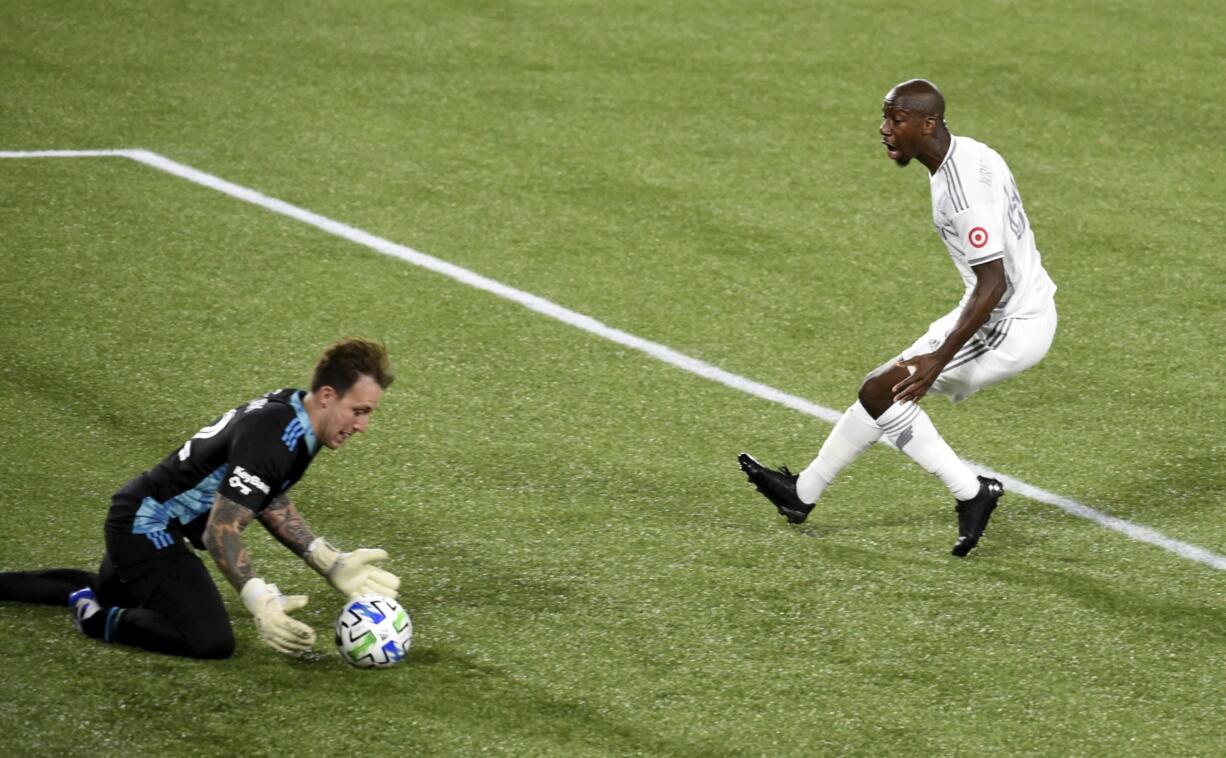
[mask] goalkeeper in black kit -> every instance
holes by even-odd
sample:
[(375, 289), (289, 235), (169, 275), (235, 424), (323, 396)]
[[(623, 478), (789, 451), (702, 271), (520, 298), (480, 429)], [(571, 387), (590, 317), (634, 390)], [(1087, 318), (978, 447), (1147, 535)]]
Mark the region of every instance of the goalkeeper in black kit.
[(97, 573), (72, 568), (0, 573), (0, 599), (71, 606), (78, 628), (89, 637), (161, 653), (196, 658), (227, 658), (234, 653), (235, 639), (221, 595), (196, 551), (206, 550), (253, 616), (262, 639), (276, 650), (293, 655), (309, 651), (315, 642), (315, 630), (288, 615), (308, 602), (304, 595), (286, 596), (256, 573), (240, 535), (254, 519), (347, 597), (373, 593), (395, 598), (400, 579), (373, 564), (388, 558), (384, 551), (370, 548), (343, 553), (313, 533), (288, 495), (322, 446), (335, 449), (367, 426), (393, 376), (384, 345), (361, 339), (346, 339), (327, 347), (315, 368), (309, 390), (278, 389), (225, 413), (152, 468), (130, 481), (113, 496), (104, 529), (106, 550)]

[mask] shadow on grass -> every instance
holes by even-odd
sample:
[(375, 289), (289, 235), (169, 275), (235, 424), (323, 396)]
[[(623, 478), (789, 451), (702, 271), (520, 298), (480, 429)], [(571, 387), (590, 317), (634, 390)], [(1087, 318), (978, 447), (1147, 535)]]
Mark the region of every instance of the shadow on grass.
[[(1036, 585), (1042, 585), (1052, 593), (1060, 595), (1083, 607), (1119, 618), (1129, 625), (1143, 624), (1159, 630), (1166, 637), (1194, 641), (1226, 642), (1226, 612), (1220, 602), (1191, 603), (1174, 600), (1143, 589), (1130, 590), (1099, 578), (1076, 573), (1068, 570), (1050, 571), (1028, 568), (1024, 574), (989, 568), (985, 573), (994, 579), (1023, 587), (1023, 591), (1032, 592)], [(1127, 577), (1120, 577), (1117, 581), (1128, 582)]]
[(363, 672), (339, 677), (336, 665), (308, 665), (299, 670), (309, 678), (318, 678), (317, 685), (331, 691), (329, 698), (338, 703), (364, 702), (370, 699), (372, 680), (381, 680), (391, 685), (382, 690), (387, 701), (395, 704), (395, 731), (406, 742), (421, 741), (424, 750), (430, 733), (463, 735), (463, 740), (477, 749), (501, 753), (626, 755), (730, 755), (730, 750), (699, 738), (691, 741), (663, 737), (650, 731), (649, 720), (638, 714), (621, 719), (611, 714), (622, 699), (614, 692), (586, 690), (594, 702), (562, 696), (507, 668), (483, 662), (476, 657), (446, 646), (414, 648), (404, 666), (385, 672)]

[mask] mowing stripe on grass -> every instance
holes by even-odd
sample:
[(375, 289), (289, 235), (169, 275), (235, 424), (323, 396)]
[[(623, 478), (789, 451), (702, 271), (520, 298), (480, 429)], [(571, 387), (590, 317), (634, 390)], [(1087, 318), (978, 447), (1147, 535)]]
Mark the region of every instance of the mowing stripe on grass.
[[(377, 252), (394, 257), (520, 304), (536, 312), (616, 343), (642, 352), (656, 359), (737, 390), (787, 407), (833, 424), (841, 417), (841, 413), (682, 354), (664, 345), (641, 338), (527, 292), (511, 287), (467, 269), (204, 172), (144, 149), (125, 150), (78, 150), (0, 151), (0, 158), (85, 157), (124, 157), (304, 223)], [(997, 477), (1012, 491), (1121, 533), (1134, 540), (1147, 543), (1219, 570), (1226, 570), (1226, 558), (1203, 548), (1170, 538), (1153, 530), (1096, 510), (1069, 498), (1055, 494), (968, 461), (968, 465)]]

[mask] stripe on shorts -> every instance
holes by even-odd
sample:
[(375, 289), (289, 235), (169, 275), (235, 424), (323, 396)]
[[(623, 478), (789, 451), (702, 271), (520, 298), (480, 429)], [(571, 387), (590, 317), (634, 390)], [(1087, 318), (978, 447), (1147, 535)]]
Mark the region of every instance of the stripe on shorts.
[(1007, 337), (1011, 327), (1012, 319), (1006, 319), (996, 323), (984, 338), (976, 337), (963, 346), (942, 372), (948, 371), (975, 359), (1000, 346)]

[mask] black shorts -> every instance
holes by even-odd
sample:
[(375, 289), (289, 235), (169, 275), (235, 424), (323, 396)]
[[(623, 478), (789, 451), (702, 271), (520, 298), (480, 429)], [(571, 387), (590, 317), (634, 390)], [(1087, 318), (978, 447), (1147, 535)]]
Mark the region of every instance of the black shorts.
[(129, 514), (135, 513), (139, 503), (137, 497), (129, 494), (126, 487), (113, 497), (105, 528), (105, 537), (107, 552), (115, 571), (123, 581), (133, 582), (151, 573), (177, 566), (187, 567), (200, 562), (184, 537), (174, 532), (161, 530), (147, 533), (132, 533), (132, 518)]
[[(163, 532), (153, 536), (118, 532), (108, 528), (105, 535), (107, 550), (101, 564), (96, 590), (100, 604), (108, 608), (121, 608), (133, 624), (125, 623), (124, 640), (116, 640), (163, 652), (209, 658), (209, 651), (233, 645), (233, 635), (224, 601), (206, 566), (181, 536)], [(108, 623), (107, 636), (113, 631)]]

